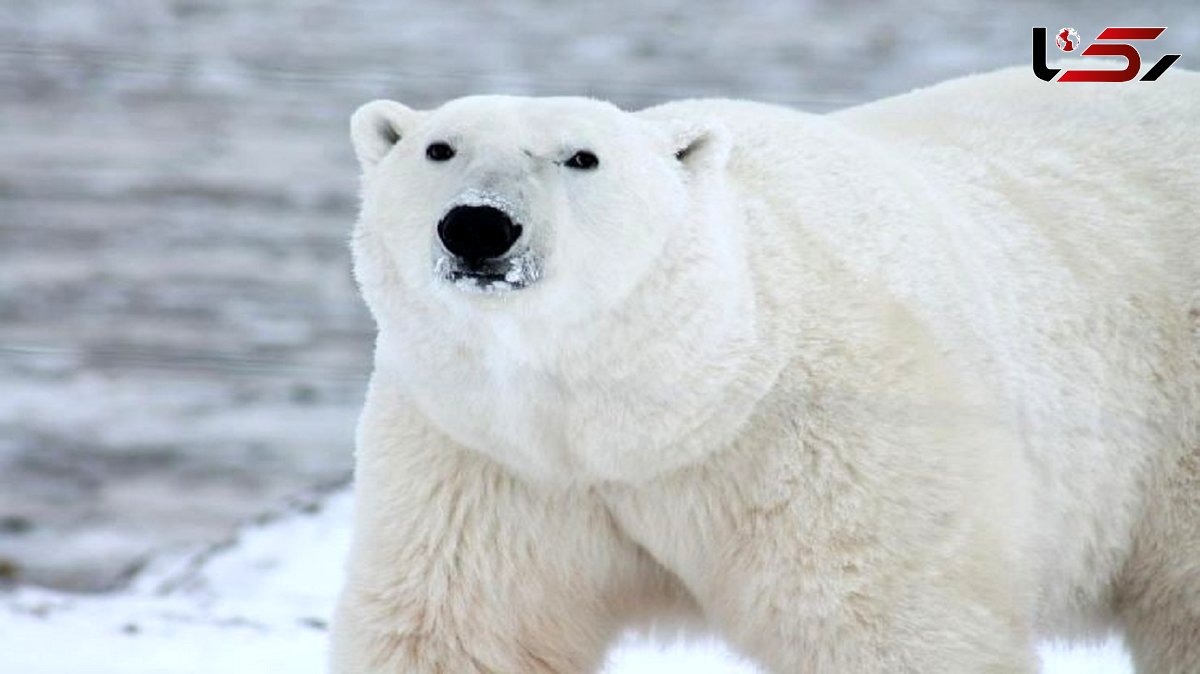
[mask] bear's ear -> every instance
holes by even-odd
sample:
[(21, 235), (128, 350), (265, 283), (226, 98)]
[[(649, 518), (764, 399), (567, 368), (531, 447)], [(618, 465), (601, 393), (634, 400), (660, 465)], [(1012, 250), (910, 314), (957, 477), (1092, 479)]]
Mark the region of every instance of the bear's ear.
[(400, 103), (389, 100), (376, 100), (363, 105), (354, 112), (351, 118), (351, 137), (356, 155), (363, 169), (368, 169), (376, 165), (405, 134), (411, 131), (418, 113)]
[(686, 168), (692, 171), (720, 170), (724, 168), (729, 155), (732, 143), (729, 130), (721, 121), (714, 119), (701, 119), (697, 120), (670, 120), (664, 123), (668, 145), (668, 151)]

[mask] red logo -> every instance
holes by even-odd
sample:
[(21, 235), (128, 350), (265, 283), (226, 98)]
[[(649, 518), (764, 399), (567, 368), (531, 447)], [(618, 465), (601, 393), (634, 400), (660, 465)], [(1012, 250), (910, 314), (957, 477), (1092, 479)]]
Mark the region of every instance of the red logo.
[[(1047, 68), (1045, 46), (1047, 38), (1046, 27), (1033, 27), (1033, 69), (1036, 76), (1045, 81), (1070, 82), (1127, 82), (1133, 80), (1141, 70), (1141, 58), (1138, 49), (1124, 41), (1151, 41), (1156, 39), (1165, 31), (1166, 27), (1108, 27), (1097, 36), (1096, 42), (1079, 51), (1080, 42), (1078, 33), (1072, 28), (1063, 28), (1055, 37), (1056, 46), (1065, 53), (1077, 52), (1082, 56), (1099, 56), (1120, 57), (1126, 60), (1126, 66), (1123, 70), (1106, 69), (1100, 70), (1068, 69), (1055, 79), (1061, 69)], [(1141, 77), (1139, 81), (1154, 81), (1176, 61), (1180, 58), (1180, 54), (1168, 54), (1163, 56)]]

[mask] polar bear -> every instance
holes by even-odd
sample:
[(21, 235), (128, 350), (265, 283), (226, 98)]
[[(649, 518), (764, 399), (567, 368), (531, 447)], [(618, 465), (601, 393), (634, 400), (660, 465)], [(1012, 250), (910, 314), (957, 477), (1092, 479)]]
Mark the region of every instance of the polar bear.
[(1200, 673), (1200, 91), (1200, 76), (1175, 69), (1158, 83), (1047, 85), (1021, 69), (974, 76), (826, 116), (725, 99), (682, 101), (634, 112), (582, 98), (468, 97), (427, 112), (376, 100), (353, 114), (351, 135), (362, 172), (362, 208), (352, 241), (357, 281), (378, 325), (374, 370), (357, 434), (355, 539), (333, 632), (332, 669), (338, 673), (577, 673), (597, 671), (613, 638), (626, 628), (661, 623), (716, 632), (769, 673), (1034, 672), (1037, 639), (1087, 637), (1122, 627), (1140, 673)]

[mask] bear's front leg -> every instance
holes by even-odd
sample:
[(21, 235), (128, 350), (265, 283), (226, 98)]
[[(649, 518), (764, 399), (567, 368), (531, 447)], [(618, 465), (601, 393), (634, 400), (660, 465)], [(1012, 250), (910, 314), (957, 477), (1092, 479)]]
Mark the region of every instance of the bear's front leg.
[(734, 645), (776, 674), (922, 674), (930, 672), (953, 672), (959, 674), (1032, 674), (1038, 670), (1028, 619), (1012, 577), (1013, 567), (1005, 568), (1003, 551), (965, 546), (956, 553), (943, 554), (936, 548), (945, 541), (913, 539), (908, 555), (883, 547), (873, 533), (843, 530), (798, 541), (806, 514), (799, 511), (763, 513), (753, 537), (725, 550), (715, 570), (716, 581), (699, 598), (711, 620)]
[(776, 450), (761, 446), (732, 450), (709, 463), (639, 488), (615, 492), (612, 508), (626, 531), (686, 584), (714, 628), (738, 650), (774, 674), (910, 674), (938, 672), (961, 674), (1029, 674), (1036, 671), (1036, 655), (1031, 639), (1032, 601), (1011, 527), (1015, 516), (1004, 503), (1008, 491), (999, 475), (989, 485), (970, 476), (987, 465), (962, 467), (956, 454), (871, 448), (863, 450), (821, 443), (828, 438), (795, 439)]
[(586, 492), (542, 491), (519, 480), (481, 456), (450, 443), (398, 400), (374, 387), (360, 425), (356, 488), (356, 533), (346, 581), (333, 627), (332, 670), (335, 674), (475, 674), (480, 673), (571, 674), (597, 671), (609, 644), (636, 603), (653, 602), (658, 589), (669, 592), (659, 569), (616, 531), (607, 512)]
[[(732, 642), (780, 674), (856, 673), (867, 674), (950, 672), (961, 674), (1031, 674), (1038, 669), (1031, 635), (1032, 604), (1013, 532), (1012, 497), (1001, 475), (990, 473), (991, 485), (971, 476), (989, 465), (949, 452), (886, 446), (863, 451), (811, 441), (807, 447), (743, 476), (745, 508), (716, 557), (709, 583), (698, 599)], [(967, 444), (967, 455), (978, 456), (988, 448)]]

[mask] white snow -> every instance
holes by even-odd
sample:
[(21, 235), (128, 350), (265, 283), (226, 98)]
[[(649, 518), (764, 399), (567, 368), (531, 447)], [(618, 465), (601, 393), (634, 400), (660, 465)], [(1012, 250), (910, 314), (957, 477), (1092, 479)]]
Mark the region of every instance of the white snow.
[[(342, 561), (350, 543), (351, 496), (343, 491), (297, 513), (244, 528), (231, 544), (154, 562), (125, 592), (107, 595), (71, 595), (29, 588), (0, 596), (0, 672), (11, 674), (257, 674), (263, 672), (324, 673), (328, 621), (341, 577)], [(657, 645), (631, 636), (614, 649), (604, 674), (752, 674), (757, 671), (717, 643)], [(1132, 670), (1120, 643), (1112, 641), (1091, 649), (1042, 648), (1048, 674), (1127, 674)]]

